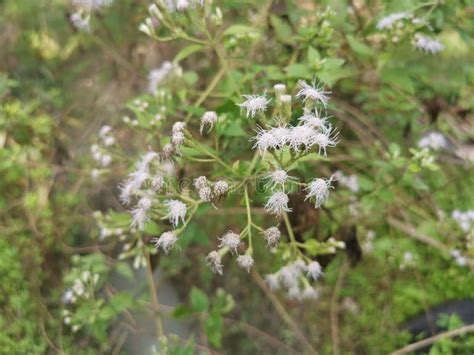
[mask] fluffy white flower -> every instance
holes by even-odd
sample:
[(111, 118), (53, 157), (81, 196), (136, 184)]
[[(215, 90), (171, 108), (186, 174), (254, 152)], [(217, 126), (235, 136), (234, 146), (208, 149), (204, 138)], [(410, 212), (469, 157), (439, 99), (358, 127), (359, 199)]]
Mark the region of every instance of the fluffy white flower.
[(217, 197), (218, 196), (225, 194), (229, 189), (229, 185), (226, 181), (222, 180), (218, 180), (214, 185), (214, 193)]
[(164, 184), (164, 178), (162, 174), (160, 173), (156, 173), (151, 180), (151, 186), (153, 191), (156, 192), (160, 191), (162, 188)]
[(410, 14), (405, 12), (401, 12), (397, 13), (394, 13), (380, 19), (376, 26), (376, 28), (380, 30), (387, 29), (391, 29), (395, 23), (403, 19), (406, 19), (410, 17)]
[(287, 142), (289, 137), (290, 131), (286, 126), (278, 126), (276, 127), (272, 127), (269, 131), (269, 132), (274, 138), (276, 142), (276, 147), (278, 148), (282, 148)]
[(260, 128), (258, 131), (257, 136), (253, 138), (256, 142), (253, 147), (253, 148), (257, 148), (262, 155), (266, 153), (269, 149), (274, 149), (278, 147), (279, 146), (279, 142), (278, 141), (273, 134), (266, 130)]
[(205, 126), (209, 126), (208, 133), (212, 130), (213, 126), (216, 124), (218, 117), (215, 111), (208, 111), (201, 117), (200, 128), (200, 133), (203, 134), (203, 129), (204, 131)]
[(85, 14), (81, 11), (77, 11), (77, 12), (72, 13), (69, 19), (74, 27), (81, 31), (89, 32), (91, 30), (90, 23), (90, 13)]
[(300, 117), (298, 120), (303, 123), (303, 124), (312, 128), (321, 128), (326, 126), (327, 122), (327, 117), (321, 117), (320, 113), (317, 112), (313, 114), (311, 113), (307, 113)]
[(147, 196), (145, 196), (140, 199), (136, 208), (135, 208), (131, 211), (132, 215), (132, 221), (131, 225), (132, 227), (136, 227), (140, 230), (144, 229), (145, 222), (149, 220), (150, 218), (148, 213), (151, 207), (152, 207), (152, 203), (151, 199)]
[(174, 147), (177, 147), (183, 144), (185, 139), (185, 137), (182, 131), (176, 131), (178, 132), (173, 132), (172, 135), (171, 141)]
[(299, 81), (299, 85), (300, 89), (295, 97), (299, 97), (298, 98), (302, 97), (304, 102), (309, 99), (314, 101), (319, 102), (325, 107), (327, 106), (329, 99), (328, 94), (332, 93), (328, 91), (324, 91), (324, 86), (321, 84), (316, 84), (315, 80), (312, 85), (310, 85), (304, 81)]
[(306, 272), (308, 277), (315, 281), (323, 274), (321, 265), (316, 261), (312, 261), (312, 262), (305, 266)]
[(305, 125), (296, 126), (291, 129), (288, 136), (288, 143), (291, 149), (297, 152), (301, 148), (305, 147), (305, 149), (309, 148), (312, 144), (314, 142), (315, 132), (312, 128)]
[(265, 175), (265, 178), (269, 180), (266, 186), (270, 186), (272, 188), (279, 187), (277, 186), (283, 187), (289, 180), (294, 181), (295, 179), (294, 177), (290, 177), (287, 173), (287, 172), (281, 169), (277, 169)]
[(280, 269), (278, 273), (278, 279), (282, 285), (288, 289), (290, 289), (294, 287), (297, 287), (298, 283), (298, 279), (301, 275), (301, 271), (293, 265), (291, 264), (290, 264)]
[(263, 95), (242, 95), (247, 100), (242, 103), (237, 105), (240, 107), (246, 109), (246, 118), (253, 117), (259, 112), (265, 112), (269, 103), (270, 103), (271, 99), (267, 99), (265, 94)]
[(344, 186), (353, 192), (357, 193), (360, 189), (358, 178), (358, 176), (353, 174), (348, 176), (344, 175), (345, 174), (341, 171), (336, 171), (334, 175), (334, 179), (338, 181), (338, 183), (342, 186)]
[(131, 197), (140, 189), (143, 184), (149, 177), (149, 172), (142, 170), (138, 170), (129, 174), (128, 178), (124, 184), (120, 186), (120, 198), (119, 196), (121, 202), (126, 205), (130, 203)]
[(280, 286), (278, 278), (278, 274), (269, 274), (265, 276), (265, 280), (267, 284), (272, 291), (276, 291), (279, 290)]
[(319, 154), (323, 153), (326, 157), (328, 147), (334, 147), (339, 143), (338, 136), (339, 133), (335, 131), (332, 127), (325, 127), (322, 131), (314, 134), (310, 137), (310, 141), (309, 145), (318, 145), (319, 149), (318, 152)]
[(213, 196), (211, 188), (209, 186), (205, 186), (199, 189), (198, 190), (198, 194), (200, 199), (203, 201), (209, 202), (212, 198)]
[(315, 208), (319, 208), (327, 199), (329, 195), (329, 191), (332, 187), (331, 184), (333, 177), (329, 179), (324, 179), (318, 178), (309, 183), (308, 187), (305, 189), (308, 193), (305, 199), (306, 200), (310, 199), (314, 197), (315, 199)]
[(283, 214), (283, 212), (291, 212), (291, 210), (288, 206), (289, 199), (287, 195), (283, 192), (279, 191), (280, 192), (275, 192), (268, 200), (265, 206), (265, 210), (270, 213), (279, 216)]
[(291, 95), (281, 95), (280, 99), (281, 103), (286, 104), (290, 104), (292, 99)]
[(222, 237), (218, 238), (220, 242), (219, 246), (220, 248), (225, 247), (229, 249), (231, 253), (236, 253), (237, 249), (241, 242), (240, 237), (240, 235), (232, 231), (227, 231)]
[(178, 200), (166, 200), (165, 203), (168, 209), (168, 213), (166, 217), (174, 226), (178, 225), (180, 220), (184, 223), (187, 210), (187, 209), (186, 205), (182, 202)]
[(150, 163), (155, 159), (159, 159), (159, 154), (153, 151), (149, 151), (143, 155), (142, 156), (140, 160), (137, 164), (136, 166), (137, 172), (144, 172), (148, 171)]
[(154, 94), (158, 93), (157, 92), (158, 85), (165, 81), (172, 71), (173, 69), (173, 65), (170, 61), (167, 61), (163, 62), (160, 68), (151, 70), (149, 73), (148, 78), (148, 89), (149, 93)]
[(172, 127), (172, 133), (181, 132), (186, 128), (186, 123), (181, 121), (177, 121), (179, 122), (175, 122)]
[(254, 263), (254, 259), (249, 255), (245, 254), (246, 255), (239, 255), (237, 259), (237, 262), (241, 268), (245, 269), (248, 273), (249, 272), (252, 267)]
[(274, 85), (274, 89), (275, 93), (280, 94), (284, 94), (286, 90), (286, 85), (281, 83)]
[(298, 300), (298, 301), (302, 299), (302, 294), (300, 289), (297, 285), (292, 287), (288, 289), (288, 295), (289, 299), (294, 300)]
[(170, 158), (174, 152), (174, 146), (170, 143), (166, 143), (163, 147), (163, 156), (166, 158)]
[(208, 265), (214, 273), (217, 273), (221, 275), (223, 274), (223, 267), (220, 254), (216, 251), (212, 251), (207, 255), (206, 259)]
[(439, 52), (443, 50), (444, 48), (443, 44), (436, 40), (418, 33), (416, 33), (414, 38), (414, 42), (413, 46), (417, 49), (434, 54)]
[(201, 176), (195, 179), (194, 180), (194, 187), (198, 190), (208, 186), (208, 182), (206, 177), (205, 176)]
[(318, 292), (314, 288), (310, 286), (306, 286), (302, 292), (301, 294), (301, 298), (305, 300), (313, 300), (318, 298), (319, 296)]
[(174, 231), (167, 231), (162, 234), (159, 238), (152, 238), (151, 242), (154, 243), (156, 248), (160, 248), (167, 254), (169, 253), (176, 243), (178, 239)]
[(418, 143), (419, 148), (428, 148), (437, 151), (449, 148), (449, 143), (446, 137), (442, 134), (438, 132), (429, 132), (422, 137)]
[(281, 236), (281, 234), (280, 230), (276, 227), (271, 227), (263, 231), (263, 236), (267, 243), (267, 247), (271, 248), (275, 247), (278, 243)]

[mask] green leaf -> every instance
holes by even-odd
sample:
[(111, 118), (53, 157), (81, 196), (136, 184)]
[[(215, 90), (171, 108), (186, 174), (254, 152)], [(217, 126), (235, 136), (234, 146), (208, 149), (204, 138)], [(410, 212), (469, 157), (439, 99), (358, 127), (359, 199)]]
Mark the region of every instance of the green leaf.
[(307, 79), (311, 79), (312, 77), (312, 73), (308, 65), (306, 64), (296, 63), (290, 65), (285, 68), (287, 74), (290, 78), (294, 78), (298, 79), (302, 78)]
[(308, 53), (307, 54), (308, 60), (312, 63), (314, 63), (320, 61), (321, 58), (319, 53), (314, 47), (310, 46), (308, 49)]
[(122, 293), (117, 293), (113, 296), (112, 297), (109, 302), (110, 306), (118, 313), (119, 313), (127, 309), (132, 307), (132, 306), (135, 302), (133, 297), (130, 293), (120, 292)]
[(205, 325), (207, 335), (209, 341), (213, 346), (218, 348), (221, 347), (223, 321), (222, 316), (216, 311), (211, 312), (206, 320)]
[(374, 55), (374, 52), (372, 48), (354, 38), (353, 36), (349, 35), (348, 34), (346, 38), (347, 40), (349, 45), (354, 52), (360, 55), (364, 56), (369, 57)]
[(116, 269), (117, 273), (129, 280), (133, 279), (134, 275), (134, 274), (130, 266), (127, 262), (123, 262), (123, 261), (116, 264)]
[(274, 15), (270, 16), (270, 21), (275, 31), (276, 37), (282, 42), (287, 44), (291, 44), (292, 43), (291, 38), (292, 34), (292, 30), (288, 23), (287, 23), (280, 18)]
[(181, 61), (189, 56), (194, 53), (204, 48), (204, 46), (200, 44), (192, 44), (182, 49), (175, 57), (173, 61), (173, 63), (177, 63)]
[(196, 312), (202, 312), (207, 311), (208, 307), (209, 307), (209, 303), (207, 295), (202, 291), (199, 289), (195, 287), (193, 287), (191, 291), (191, 303), (192, 309)]
[(242, 25), (232, 25), (225, 30), (224, 35), (224, 36), (235, 35), (233, 36), (240, 35), (247, 35), (258, 34), (258, 31), (254, 28), (250, 26)]

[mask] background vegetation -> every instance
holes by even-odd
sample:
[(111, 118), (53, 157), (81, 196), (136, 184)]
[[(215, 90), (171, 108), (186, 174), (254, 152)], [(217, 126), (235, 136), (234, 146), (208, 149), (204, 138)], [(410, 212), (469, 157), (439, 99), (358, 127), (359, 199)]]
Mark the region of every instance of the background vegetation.
[[(69, 21), (78, 6), (63, 0), (3, 0), (0, 9), (0, 354), (87, 353), (219, 353), (238, 354), (267, 353), (388, 354), (420, 339), (466, 326), (460, 315), (431, 311), (436, 305), (473, 298), (474, 222), (463, 227), (452, 211), (474, 211), (473, 172), (474, 71), (473, 66), (474, 3), (470, 1), (302, 1), (215, 1), (207, 17), (211, 39), (198, 27), (202, 8), (173, 15), (178, 35), (161, 23), (152, 39), (138, 29), (150, 15), (147, 1), (120, 0), (91, 13), (90, 31), (79, 31)], [(337, 170), (357, 178), (358, 190), (339, 181), (324, 209), (317, 210), (297, 199), (289, 201), (295, 211), (291, 223), (306, 246), (304, 253), (324, 265), (324, 277), (317, 282), (319, 299), (300, 303), (268, 288), (262, 278), (284, 266), (284, 249), (270, 253), (258, 239), (254, 251), (255, 269), (249, 274), (227, 259), (224, 276), (217, 276), (206, 266), (205, 255), (217, 245), (216, 237), (229, 227), (238, 228), (246, 223), (245, 205), (238, 197), (227, 200), (217, 210), (201, 205), (180, 238), (179, 247), (168, 255), (157, 253), (149, 242), (168, 228), (158, 217), (143, 233), (128, 233), (129, 211), (118, 201), (119, 187), (140, 154), (165, 144), (173, 122), (188, 117), (188, 125), (197, 132), (201, 115), (212, 108), (220, 115), (214, 132), (222, 144), (222, 156), (240, 173), (252, 159), (250, 137), (256, 135), (238, 106), (242, 94), (271, 93), (274, 84), (284, 82), (292, 93), (299, 79), (324, 82), (332, 94), (328, 112), (340, 132), (341, 143), (324, 158), (311, 155), (294, 172), (303, 179), (329, 175)], [(152, 123), (161, 101), (148, 92), (148, 73), (168, 60), (182, 68), (182, 74), (164, 86), (168, 111), (164, 121)], [(108, 124), (120, 146), (112, 152), (113, 164), (102, 169), (90, 154), (91, 145), (99, 142), (98, 131)], [(468, 333), (455, 337), (439, 337), (427, 351), (433, 354), (471, 354), (474, 350), (474, 337)], [(223, 177), (223, 169), (202, 163), (190, 166), (184, 158), (176, 160), (176, 169), (183, 178), (193, 179), (201, 174)], [(148, 288), (146, 258), (154, 272), (166, 338), (155, 336), (156, 314)], [(413, 48), (415, 32), (436, 37), (445, 48), (435, 55)], [(383, 17), (402, 11), (425, 21), (422, 26), (408, 20), (388, 30), (376, 27)], [(432, 131), (441, 132), (446, 140), (441, 150), (421, 149), (419, 142)], [(70, 304), (64, 297), (79, 279), (92, 297)], [(405, 323), (418, 315), (429, 322), (423, 334), (411, 334)], [(320, 249), (331, 235), (347, 247), (329, 255)], [(268, 226), (271, 220), (255, 207), (255, 220)], [(263, 206), (265, 198), (256, 196), (255, 205)], [(104, 238), (104, 229), (116, 231)], [(321, 243), (312, 249), (310, 239)], [(205, 43), (192, 42), (190, 35)]]

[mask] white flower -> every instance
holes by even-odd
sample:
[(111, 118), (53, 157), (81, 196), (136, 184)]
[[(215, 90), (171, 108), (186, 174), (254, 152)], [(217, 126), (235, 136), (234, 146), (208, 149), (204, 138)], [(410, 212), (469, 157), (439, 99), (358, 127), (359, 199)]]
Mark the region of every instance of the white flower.
[(302, 294), (300, 288), (296, 285), (290, 288), (289, 287), (288, 293), (288, 297), (293, 300), (301, 300), (302, 298)]
[(305, 267), (308, 278), (309, 278), (315, 281), (323, 274), (321, 266), (317, 261), (313, 261), (306, 265)]
[(444, 149), (446, 149), (449, 147), (449, 143), (446, 137), (442, 134), (438, 132), (429, 132), (421, 138), (419, 142), (418, 141), (418, 146), (421, 148), (428, 148), (436, 151)]
[(152, 201), (151, 200), (148, 196), (145, 196), (140, 199), (136, 208), (135, 208), (131, 211), (132, 215), (132, 221), (131, 225), (132, 227), (136, 227), (140, 230), (144, 229), (145, 222), (149, 220), (150, 218), (148, 214), (149, 211), (152, 205)]
[(269, 185), (273, 188), (277, 187), (278, 186), (283, 187), (287, 182), (291, 180), (295, 180), (295, 178), (288, 175), (287, 172), (281, 169), (278, 169), (273, 171), (266, 174), (265, 178), (266, 178), (270, 181), (265, 185)]
[(140, 189), (143, 184), (149, 177), (148, 172), (143, 170), (138, 170), (129, 174), (128, 178), (123, 185), (119, 186), (120, 190), (120, 198), (119, 196), (121, 202), (126, 205), (130, 203), (131, 197)]
[(289, 199), (287, 195), (283, 192), (278, 191), (280, 192), (275, 192), (268, 200), (265, 206), (266, 211), (272, 214), (279, 216), (283, 214), (283, 212), (291, 212), (291, 210), (288, 206)]
[(258, 132), (256, 137), (252, 138), (256, 140), (256, 142), (253, 147), (253, 148), (257, 148), (262, 155), (266, 153), (269, 149), (274, 149), (278, 147), (279, 146), (279, 142), (278, 141), (273, 134), (266, 130), (259, 128)]
[(165, 253), (167, 254), (169, 253), (176, 243), (178, 239), (174, 231), (167, 231), (162, 234), (159, 238), (152, 238), (151, 242), (154, 243), (156, 248), (162, 248)]
[(311, 139), (310, 145), (319, 145), (318, 155), (322, 153), (326, 156), (328, 147), (334, 147), (339, 143), (338, 136), (339, 133), (332, 129), (332, 127), (325, 127), (322, 131), (311, 136), (310, 141)]
[(186, 128), (186, 123), (181, 121), (177, 121), (179, 122), (175, 122), (172, 127), (172, 133), (181, 132)]
[(100, 163), (103, 168), (107, 167), (112, 161), (112, 157), (110, 155), (106, 154), (101, 157)]
[(468, 259), (464, 256), (461, 254), (460, 250), (454, 249), (451, 252), (451, 256), (455, 259), (456, 263), (460, 266), (466, 266), (468, 263)]
[(174, 147), (177, 147), (183, 144), (184, 143), (185, 137), (182, 131), (176, 131), (178, 132), (173, 132), (172, 136), (171, 141)]
[(200, 124), (200, 133), (203, 134), (204, 127), (207, 125), (209, 126), (208, 134), (211, 131), (214, 125), (215, 124), (216, 124), (218, 117), (215, 111), (208, 111), (202, 116)]
[(90, 23), (90, 14), (85, 14), (81, 11), (73, 12), (69, 19), (74, 27), (81, 31), (89, 32), (91, 30)]
[(246, 255), (239, 255), (237, 259), (237, 262), (241, 268), (245, 269), (248, 273), (249, 272), (252, 267), (254, 263), (254, 259), (249, 255), (245, 254)]
[(217, 273), (221, 275), (223, 274), (223, 267), (220, 254), (216, 251), (212, 251), (207, 255), (206, 259), (208, 265), (214, 273)]
[(406, 19), (410, 17), (410, 14), (405, 12), (401, 12), (397, 13), (394, 13), (380, 19), (376, 26), (377, 29), (382, 30), (387, 28), (391, 29), (395, 23), (403, 19)]
[(301, 270), (293, 265), (291, 264), (290, 264), (280, 269), (278, 273), (278, 278), (281, 284), (288, 289), (290, 289), (297, 286), (298, 282), (298, 279), (301, 274)]
[(267, 247), (272, 248), (276, 246), (281, 236), (281, 234), (280, 230), (276, 227), (271, 227), (263, 231), (263, 236), (267, 243)]
[(317, 291), (314, 288), (310, 286), (306, 286), (303, 291), (301, 295), (301, 298), (307, 300), (312, 300), (317, 299), (319, 295)]
[(329, 179), (324, 179), (318, 178), (313, 180), (308, 186), (305, 190), (309, 192), (308, 193), (305, 199), (306, 200), (310, 199), (314, 197), (315, 199), (315, 208), (319, 208), (327, 199), (329, 195), (329, 189), (332, 188), (331, 184), (333, 177)]
[(225, 247), (229, 249), (231, 253), (236, 253), (237, 249), (241, 242), (239, 234), (235, 233), (232, 231), (227, 231), (222, 237), (218, 238), (220, 242), (219, 246), (220, 248)]
[(184, 223), (187, 210), (187, 209), (186, 205), (182, 202), (178, 200), (166, 200), (165, 203), (168, 209), (168, 213), (166, 217), (175, 226), (179, 224), (180, 218), (183, 223)]
[(416, 33), (414, 38), (414, 42), (413, 46), (417, 49), (418, 49), (434, 54), (443, 50), (444, 48), (443, 44), (436, 40), (418, 33)]
[(286, 85), (281, 83), (274, 85), (274, 89), (275, 93), (280, 94), (284, 94), (286, 90)]
[(148, 170), (149, 166), (150, 163), (155, 159), (159, 159), (159, 154), (153, 151), (149, 151), (143, 155), (140, 160), (136, 165), (137, 171), (141, 171), (144, 172)]
[(204, 176), (200, 176), (194, 180), (194, 187), (198, 190), (208, 186), (207, 178)]
[(265, 112), (267, 108), (268, 102), (269, 104), (271, 100), (266, 98), (266, 97), (265, 93), (264, 95), (243, 95), (243, 97), (247, 100), (242, 103), (237, 105), (240, 107), (245, 109), (246, 111), (246, 116), (247, 118), (251, 117), (253, 118), (259, 111), (261, 112)]
[(190, 1), (186, 0), (177, 0), (176, 3), (176, 8), (178, 11), (182, 11), (186, 10), (191, 6)]
[(164, 184), (164, 178), (162, 174), (160, 173), (158, 173), (154, 175), (151, 181), (151, 186), (154, 192), (157, 192), (162, 189), (162, 188)]
[(317, 85), (315, 80), (312, 84), (312, 86), (301, 80), (299, 84), (300, 89), (296, 96), (297, 98), (303, 97), (304, 103), (308, 99), (318, 102), (322, 103), (325, 108), (328, 104), (329, 98), (328, 94), (332, 92), (324, 91), (324, 87), (321, 83)]
[(290, 147), (295, 151), (297, 151), (304, 146), (305, 148), (309, 148), (314, 140), (315, 135), (315, 131), (311, 128), (305, 125), (296, 126), (291, 129), (288, 136), (288, 143)]
[(276, 126), (278, 127), (274, 127), (270, 128), (269, 133), (273, 136), (276, 141), (276, 147), (281, 148), (286, 144), (289, 136), (290, 130), (285, 126)]
[(170, 158), (171, 156), (174, 152), (174, 146), (170, 143), (166, 143), (163, 147), (163, 156), (166, 158)]
[(280, 99), (281, 103), (286, 104), (290, 104), (292, 99), (291, 95), (281, 95)]
[(321, 118), (320, 113), (316, 112), (315, 114), (309, 113), (305, 114), (298, 119), (301, 122), (305, 125), (310, 127), (313, 128), (321, 128), (326, 126), (327, 122), (327, 117), (322, 117)]
[(265, 280), (272, 291), (277, 291), (280, 287), (279, 281), (278, 278), (278, 274), (269, 274), (265, 276)]
[(338, 170), (333, 174), (334, 180), (337, 180), (340, 185), (346, 187), (350, 190), (355, 193), (357, 193), (360, 189), (358, 178), (358, 176), (353, 174), (348, 176), (344, 175), (343, 171)]
[(214, 193), (217, 197), (218, 196), (225, 194), (229, 189), (229, 185), (226, 181), (222, 180), (218, 180), (214, 185)]
[(212, 198), (213, 196), (211, 188), (209, 186), (205, 186), (201, 188), (198, 191), (199, 198), (203, 201), (209, 202)]
[(175, 175), (176, 173), (176, 169), (174, 164), (170, 161), (166, 161), (162, 164), (161, 169), (165, 176), (169, 176), (170, 177)]
[(157, 89), (160, 84), (166, 80), (171, 73), (176, 67), (170, 61), (164, 61), (159, 69), (155, 69), (150, 71), (148, 77), (148, 90), (150, 94), (157, 94)]

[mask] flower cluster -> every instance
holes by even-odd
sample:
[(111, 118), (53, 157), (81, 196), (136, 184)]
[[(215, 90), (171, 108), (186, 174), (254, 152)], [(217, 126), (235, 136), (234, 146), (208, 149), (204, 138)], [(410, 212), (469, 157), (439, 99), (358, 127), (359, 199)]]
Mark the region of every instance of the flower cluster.
[(309, 281), (317, 281), (323, 274), (321, 265), (317, 261), (313, 261), (306, 263), (300, 259), (299, 259), (283, 267), (275, 273), (267, 275), (265, 278), (268, 285), (273, 291), (284, 290), (288, 293), (288, 298), (296, 300), (306, 300), (315, 299), (318, 297), (318, 293), (314, 287), (310, 286)]
[(90, 31), (90, 25), (91, 13), (111, 5), (113, 2), (113, 0), (72, 0), (72, 5), (75, 7), (76, 11), (71, 14), (70, 19), (71, 23), (79, 30), (86, 31)]
[(452, 212), (452, 218), (457, 221), (460, 227), (463, 231), (468, 232), (474, 229), (474, 210), (470, 210), (463, 212), (457, 209)]
[(178, 65), (172, 63), (168, 61), (164, 61), (159, 68), (151, 70), (148, 75), (148, 92), (151, 94), (155, 95), (155, 96), (159, 94), (159, 89), (160, 85), (174, 78), (178, 78), (182, 76), (182, 68)]
[[(99, 137), (99, 144), (93, 144), (90, 149), (93, 160), (97, 162), (100, 168), (107, 168), (112, 161), (112, 155), (106, 150), (115, 144), (116, 140), (112, 133), (112, 127), (105, 125), (99, 130), (98, 139)], [(98, 177), (100, 173), (100, 169), (92, 169), (91, 174), (94, 179)]]
[(436, 151), (447, 149), (449, 148), (449, 142), (447, 138), (442, 133), (432, 131), (434, 132), (429, 132), (422, 137), (419, 141), (418, 143), (418, 147), (423, 148), (427, 148)]
[(418, 49), (428, 53), (434, 54), (444, 50), (444, 45), (437, 40), (427, 36), (418, 31), (423, 28), (431, 29), (429, 25), (424, 19), (416, 17), (412, 14), (408, 12), (397, 12), (384, 17), (379, 20), (376, 26), (377, 30), (385, 31), (390, 34), (393, 42), (395, 43), (400, 41), (400, 37), (407, 35), (411, 38), (412, 44), (415, 49)]

